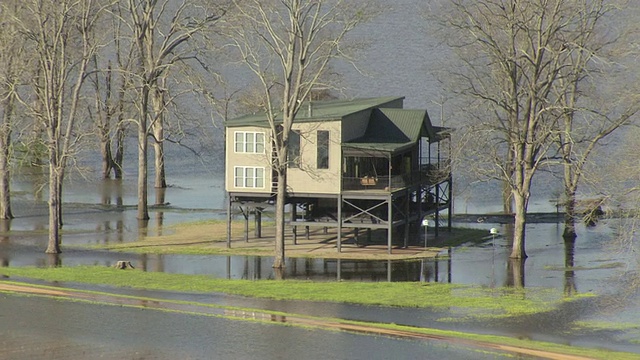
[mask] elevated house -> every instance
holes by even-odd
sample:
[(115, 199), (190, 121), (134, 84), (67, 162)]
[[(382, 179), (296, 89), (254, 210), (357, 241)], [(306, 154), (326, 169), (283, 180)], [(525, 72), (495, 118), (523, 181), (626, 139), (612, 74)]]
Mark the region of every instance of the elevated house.
[[(304, 228), (308, 235), (309, 227), (337, 228), (337, 233), (342, 235), (344, 227), (355, 231), (366, 230), (368, 238), (373, 230), (386, 230), (389, 254), (394, 244), (407, 245), (411, 228), (418, 229), (426, 215), (434, 216), (436, 235), (443, 223), (441, 213), (448, 212), (447, 227), (451, 227), (451, 202), (452, 180), (448, 155), (450, 148), (450, 133), (448, 129), (432, 125), (426, 110), (403, 109), (403, 97), (383, 97), (351, 100), (316, 101), (307, 103), (297, 115), (293, 125), (288, 154), (287, 191), (291, 217), (287, 224), (292, 227), (295, 242), (298, 228)], [(276, 186), (275, 173), (271, 168), (272, 148), (270, 128), (266, 116), (253, 114), (239, 117), (226, 122), (226, 189), (229, 201), (228, 223), (232, 206), (239, 206), (245, 213), (247, 237), (249, 213), (256, 215), (256, 233), (260, 236), (260, 212), (275, 201)], [(343, 238), (339, 235), (336, 249), (341, 250)], [(232, 235), (228, 226), (228, 245)]]

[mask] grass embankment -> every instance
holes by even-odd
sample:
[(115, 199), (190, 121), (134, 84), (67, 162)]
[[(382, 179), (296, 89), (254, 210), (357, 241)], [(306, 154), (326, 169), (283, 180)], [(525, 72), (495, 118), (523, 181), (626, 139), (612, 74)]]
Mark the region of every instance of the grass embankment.
[(567, 301), (558, 291), (542, 289), (521, 289), (505, 288), (493, 289), (462, 285), (431, 283), (406, 283), (318, 282), (294, 280), (276, 281), (259, 281), (216, 279), (209, 276), (160, 273), (135, 270), (119, 270), (111, 268), (79, 266), (78, 267), (44, 268), (0, 268), (0, 274), (12, 278), (28, 278), (48, 281), (96, 284), (119, 287), (204, 293), (209, 292), (216, 292), (279, 300), (299, 300), (417, 308), (456, 309), (464, 316), (493, 317), (503, 317), (533, 314), (551, 310), (560, 302)]

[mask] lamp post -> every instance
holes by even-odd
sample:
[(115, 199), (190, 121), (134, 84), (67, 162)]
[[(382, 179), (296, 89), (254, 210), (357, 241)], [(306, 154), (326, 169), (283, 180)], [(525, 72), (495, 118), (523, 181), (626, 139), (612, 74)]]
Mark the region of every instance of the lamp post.
[(494, 249), (495, 247), (495, 236), (499, 234), (499, 232), (497, 228), (494, 227), (490, 229), (490, 233), (492, 236), (492, 242)]
[(495, 238), (499, 233), (498, 229), (494, 227), (490, 229), (490, 233), (492, 236), (492, 248), (493, 246), (492, 253), (492, 267), (491, 284), (491, 288), (495, 287)]
[(427, 246), (427, 234), (428, 226), (429, 222), (428, 219), (423, 219), (422, 224), (422, 225), (424, 228), (424, 247), (426, 250)]

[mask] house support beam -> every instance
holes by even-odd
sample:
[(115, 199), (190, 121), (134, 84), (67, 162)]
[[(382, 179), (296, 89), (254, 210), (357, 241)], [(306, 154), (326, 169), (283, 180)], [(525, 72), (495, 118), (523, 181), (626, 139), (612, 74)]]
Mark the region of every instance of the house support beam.
[[(297, 219), (297, 203), (293, 202), (291, 204), (291, 222), (294, 223)], [(297, 227), (295, 224), (293, 227), (293, 244), (297, 246)]]
[(341, 250), (342, 224), (343, 223), (342, 214), (342, 205), (343, 199), (341, 194), (339, 194), (337, 198), (337, 246), (337, 250), (340, 254)]
[(409, 219), (410, 211), (410, 199), (411, 189), (407, 189), (406, 191), (405, 206), (405, 218), (404, 239), (404, 248), (408, 247), (409, 230), (410, 223)]
[(387, 221), (388, 243), (388, 254), (392, 254), (393, 229), (393, 205), (392, 200), (393, 200), (391, 195), (388, 196), (387, 205)]
[(227, 248), (231, 248), (231, 211), (232, 203), (231, 196), (228, 195), (227, 208)]
[(435, 187), (436, 210), (435, 213), (435, 224), (434, 229), (436, 239), (439, 235), (439, 228), (440, 224), (439, 220), (440, 206), (440, 186), (438, 183)]
[(261, 228), (262, 230), (261, 222), (262, 208), (256, 207), (255, 210), (254, 214), (255, 226), (255, 237), (257, 238), (261, 238)]

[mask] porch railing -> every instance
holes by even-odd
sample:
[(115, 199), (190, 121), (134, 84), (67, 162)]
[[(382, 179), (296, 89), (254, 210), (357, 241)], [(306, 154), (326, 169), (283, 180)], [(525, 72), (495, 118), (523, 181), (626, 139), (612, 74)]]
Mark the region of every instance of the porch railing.
[(447, 180), (450, 175), (450, 162), (447, 161), (436, 164), (426, 164), (420, 166), (420, 170), (398, 175), (368, 177), (370, 176), (360, 177), (342, 177), (342, 191), (384, 191), (389, 192), (419, 184), (428, 184), (432, 185), (440, 183)]

